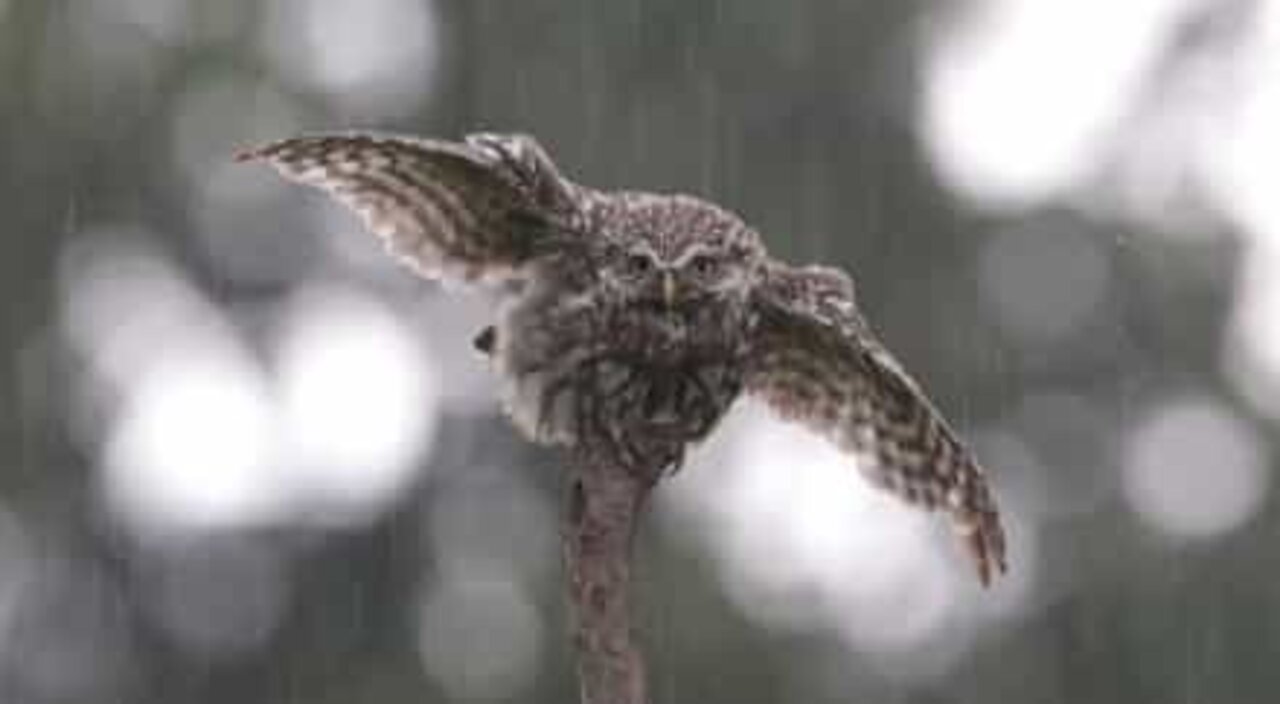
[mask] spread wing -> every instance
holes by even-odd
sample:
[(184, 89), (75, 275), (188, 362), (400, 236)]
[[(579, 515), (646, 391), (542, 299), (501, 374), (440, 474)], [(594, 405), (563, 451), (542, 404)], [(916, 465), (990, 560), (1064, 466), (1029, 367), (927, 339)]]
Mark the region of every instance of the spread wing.
[(1004, 532), (983, 469), (904, 370), (874, 336), (854, 305), (852, 282), (840, 271), (818, 267), (798, 268), (778, 266), (770, 270), (754, 301), (760, 318), (746, 383), (748, 391), (765, 400), (776, 412), (824, 434), (843, 449), (855, 454), (863, 471), (875, 483), (911, 503), (946, 512), (965, 541), (984, 585), (1006, 569)]
[(318, 134), (287, 139), (245, 151), (235, 157), (240, 161), (265, 161), (288, 179), (323, 190), (354, 211), (391, 252), (424, 277), (470, 280), (507, 277), (540, 254), (573, 245), (576, 240), (579, 188), (562, 178), (548, 157), (531, 137), (486, 134), (472, 135), (463, 143), (374, 134)]

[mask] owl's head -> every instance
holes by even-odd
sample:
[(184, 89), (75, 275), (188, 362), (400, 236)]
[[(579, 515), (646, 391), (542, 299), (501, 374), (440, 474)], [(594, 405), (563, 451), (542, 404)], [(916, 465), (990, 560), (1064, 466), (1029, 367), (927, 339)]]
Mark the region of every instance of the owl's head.
[(734, 215), (705, 201), (689, 196), (624, 192), (610, 195), (598, 214), (599, 229), (610, 250), (602, 273), (610, 286), (629, 303), (673, 310), (695, 307), (743, 304), (758, 280), (765, 253), (757, 234)]

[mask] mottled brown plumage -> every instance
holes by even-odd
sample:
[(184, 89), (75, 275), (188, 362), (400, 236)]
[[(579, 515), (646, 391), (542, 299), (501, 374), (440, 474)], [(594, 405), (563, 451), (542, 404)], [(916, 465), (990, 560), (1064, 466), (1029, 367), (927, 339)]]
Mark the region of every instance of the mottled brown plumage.
[(245, 152), (240, 159), (267, 161), (288, 178), (323, 189), (354, 210), (393, 253), (424, 276), (452, 281), (496, 283), (504, 293), (499, 320), (476, 337), (476, 347), (492, 357), (504, 380), (506, 405), (516, 424), (536, 441), (553, 445), (607, 447), (616, 462), (639, 471), (679, 467), (687, 447), (708, 435), (743, 389), (765, 401), (783, 417), (806, 424), (857, 457), (857, 464), (873, 482), (916, 505), (947, 512), (964, 538), (984, 584), (1005, 569), (1003, 530), (982, 469), (914, 382), (875, 337), (855, 306), (852, 282), (840, 271), (817, 267), (798, 268), (770, 259), (757, 234), (734, 214), (690, 196), (592, 190), (566, 180), (535, 141), (525, 136), (472, 135), (463, 144), (392, 136), (353, 134), (299, 137)]

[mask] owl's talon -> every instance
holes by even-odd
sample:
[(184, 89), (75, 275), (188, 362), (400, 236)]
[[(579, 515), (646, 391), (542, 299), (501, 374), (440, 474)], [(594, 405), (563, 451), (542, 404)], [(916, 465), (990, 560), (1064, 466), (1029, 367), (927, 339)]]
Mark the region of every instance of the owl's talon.
[(663, 474), (665, 478), (672, 478), (679, 474), (684, 467), (685, 461), (685, 452), (680, 452), (678, 456), (667, 466)]
[(491, 357), (496, 345), (496, 327), (491, 325), (486, 327), (475, 336), (472, 343), (474, 348), (486, 357)]

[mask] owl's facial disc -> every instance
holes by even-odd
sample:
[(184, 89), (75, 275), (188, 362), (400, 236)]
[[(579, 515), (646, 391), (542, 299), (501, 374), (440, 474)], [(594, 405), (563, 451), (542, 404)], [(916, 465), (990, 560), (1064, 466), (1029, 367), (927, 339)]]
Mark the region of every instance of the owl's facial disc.
[(674, 268), (646, 243), (642, 243), (627, 251), (622, 260), (622, 278), (633, 296), (646, 305), (658, 308), (674, 309), (680, 301), (680, 289)]
[(738, 283), (725, 254), (711, 247), (695, 243), (676, 252), (665, 252), (646, 241), (641, 241), (627, 251), (622, 259), (622, 277), (633, 296), (646, 306), (673, 311), (692, 305), (704, 305), (731, 292)]
[(605, 220), (604, 238), (613, 250), (606, 256), (613, 280), (623, 299), (647, 308), (671, 312), (712, 305), (740, 303), (753, 284), (756, 269), (752, 265), (759, 246), (750, 232), (732, 214), (692, 197), (645, 194), (627, 192), (618, 194), (608, 205), (614, 209)]

